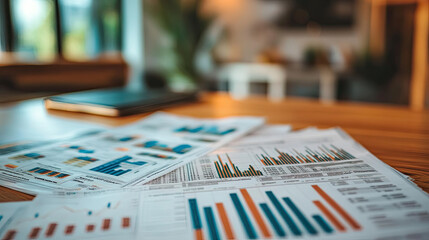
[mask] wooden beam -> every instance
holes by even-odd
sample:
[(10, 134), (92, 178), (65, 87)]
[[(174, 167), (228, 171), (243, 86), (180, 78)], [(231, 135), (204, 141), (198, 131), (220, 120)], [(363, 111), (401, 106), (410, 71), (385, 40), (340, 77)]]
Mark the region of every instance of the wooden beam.
[(422, 2), (426, 1), (428, 0), (370, 0), (371, 3), (383, 4), (387, 5), (404, 4), (410, 4)]
[(385, 33), (386, 11), (386, 4), (385, 0), (380, 0), (371, 2), (370, 29), (370, 49), (373, 54), (380, 56), (384, 54), (385, 38)]
[(411, 78), (410, 105), (411, 108), (417, 110), (421, 110), (425, 108), (425, 95), (426, 89), (428, 82), (427, 75), (428, 77), (428, 52), (429, 30), (429, 5), (428, 1), (422, 1), (418, 3), (415, 15), (415, 29), (414, 33), (413, 54), (413, 60)]

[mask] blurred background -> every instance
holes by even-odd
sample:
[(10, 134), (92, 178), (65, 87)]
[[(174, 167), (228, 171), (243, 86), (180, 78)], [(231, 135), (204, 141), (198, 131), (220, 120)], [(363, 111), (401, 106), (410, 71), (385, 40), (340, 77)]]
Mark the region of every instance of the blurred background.
[(266, 95), (274, 101), (287, 96), (314, 98), (329, 102), (338, 100), (382, 103), (406, 105), (416, 109), (429, 108), (429, 60), (429, 5), (427, 0), (152, 0), (0, 0), (0, 103), (87, 89), (104, 88), (134, 84), (146, 89), (157, 88), (167, 88), (177, 91), (191, 91), (197, 89), (208, 91), (228, 91), (234, 98), (241, 99), (254, 94)]

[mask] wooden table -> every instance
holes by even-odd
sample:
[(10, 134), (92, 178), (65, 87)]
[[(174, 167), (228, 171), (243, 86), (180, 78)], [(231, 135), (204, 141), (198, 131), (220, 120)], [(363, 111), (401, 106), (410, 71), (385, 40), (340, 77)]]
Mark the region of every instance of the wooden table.
[[(340, 126), (379, 158), (391, 166), (414, 179), (417, 184), (425, 191), (429, 193), (429, 111), (417, 112), (405, 107), (388, 105), (372, 104), (344, 103), (323, 104), (315, 100), (292, 98), (288, 98), (280, 102), (271, 102), (263, 97), (252, 97), (248, 99), (239, 101), (233, 100), (226, 94), (219, 93), (215, 94), (204, 94), (200, 102), (177, 106), (165, 109), (166, 112), (196, 117), (215, 118), (221, 117), (250, 115), (266, 117), (268, 123), (279, 124), (292, 124), (294, 129), (300, 129), (305, 127), (314, 126), (321, 128)], [(12, 105), (2, 106), (1, 110), (8, 109), (0, 118), (0, 122), (4, 124), (2, 118), (13, 115), (17, 119), (12, 122), (6, 123), (8, 128), (20, 128), (21, 124), (12, 124), (16, 122), (34, 121), (31, 116), (38, 115), (38, 128), (49, 128), (50, 117), (62, 117), (76, 119), (113, 126), (117, 126), (133, 122), (149, 114), (143, 114), (117, 118), (104, 117), (91, 115), (58, 111), (46, 111), (43, 106), (41, 100), (33, 100)], [(0, 202), (26, 200), (31, 200), (33, 196), (5, 188), (0, 186)]]

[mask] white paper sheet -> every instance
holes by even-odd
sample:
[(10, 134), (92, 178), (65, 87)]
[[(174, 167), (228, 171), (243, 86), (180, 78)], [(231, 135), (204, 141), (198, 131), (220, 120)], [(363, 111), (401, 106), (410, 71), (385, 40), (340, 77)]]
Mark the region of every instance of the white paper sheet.
[(123, 192), (119, 194), (106, 193), (101, 195), (83, 198), (71, 196), (66, 198), (49, 195), (34, 200), (29, 204), (19, 209), (9, 220), (8, 227), (2, 230), (2, 239), (85, 239), (89, 238), (104, 239), (128, 239), (136, 236), (136, 231), (139, 205), (140, 205), (139, 194), (127, 192)]
[(262, 125), (264, 121), (262, 118), (244, 117), (234, 117), (222, 119), (198, 119), (178, 116), (162, 113), (156, 113), (141, 121), (130, 125), (106, 131), (74, 141), (65, 141), (37, 148), (0, 156), (0, 184), (7, 187), (30, 193), (37, 193), (50, 192), (58, 190), (79, 191), (85, 191), (116, 188), (145, 183), (205, 154), (246, 134)]
[[(206, 177), (202, 180), (176, 181), (142, 186), (138, 188), (117, 190), (117, 192), (71, 193), (57, 193), (55, 203), (60, 204), (69, 200), (70, 194), (75, 196), (76, 205), (84, 206), (99, 196), (114, 195), (122, 196), (130, 194), (130, 199), (138, 199), (139, 205), (133, 208), (137, 213), (138, 225), (133, 239), (226, 239), (230, 237), (238, 239), (427, 239), (429, 232), (429, 196), (398, 172), (379, 160), (339, 129), (332, 129), (293, 136), (284, 136), (289, 140), (282, 144), (273, 145), (268, 144), (257, 147), (221, 149), (206, 158), (206, 164), (211, 166), (220, 161), (217, 154), (223, 158), (228, 154), (237, 171), (243, 172), (251, 166), (263, 175), (251, 176)], [(41, 206), (53, 196), (40, 196), (33, 206)], [(0, 234), (4, 234), (11, 229), (18, 229), (16, 223), (12, 223)], [(231, 165), (224, 175), (237, 174)], [(25, 235), (30, 234), (34, 224), (23, 230)], [(43, 231), (49, 227), (48, 223), (38, 224)], [(209, 170), (215, 175), (218, 171)], [(229, 159), (223, 163), (230, 164)]]

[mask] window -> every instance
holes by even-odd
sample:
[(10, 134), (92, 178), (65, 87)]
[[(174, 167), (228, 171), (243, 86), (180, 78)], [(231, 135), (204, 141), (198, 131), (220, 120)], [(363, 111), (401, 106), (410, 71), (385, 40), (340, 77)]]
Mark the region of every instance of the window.
[(119, 12), (120, 6), (118, 0), (66, 0), (60, 0), (61, 21), (63, 24), (63, 39), (64, 47), (63, 51), (65, 59), (78, 60), (85, 60), (95, 58), (101, 54), (105, 53), (116, 52), (120, 50), (120, 26), (119, 22), (120, 16)]
[(123, 85), (126, 79), (127, 66), (120, 53), (122, 46), (121, 5), (123, 0), (0, 0), (0, 42), (2, 55), (0, 51), (0, 89), (11, 86), (23, 90), (40, 91), (50, 90), (69, 91)]
[[(117, 52), (121, 50), (120, 15), (120, 0), (3, 0), (1, 8), (3, 13), (1, 21), (5, 23), (1, 25), (2, 39), (2, 49), (14, 52), (19, 60), (30, 61), (52, 61), (59, 55), (68, 60), (84, 61), (97, 58), (101, 54), (108, 52)], [(6, 49), (4, 41), (8, 41), (13, 45)], [(7, 28), (11, 28), (12, 32), (8, 33)]]
[(13, 52), (15, 52), (17, 57), (25, 61), (51, 61), (55, 59), (56, 53), (55, 26), (54, 24), (55, 20), (54, 1), (50, 0), (14, 0), (10, 2), (13, 32), (13, 36), (8, 36), (13, 38)]

